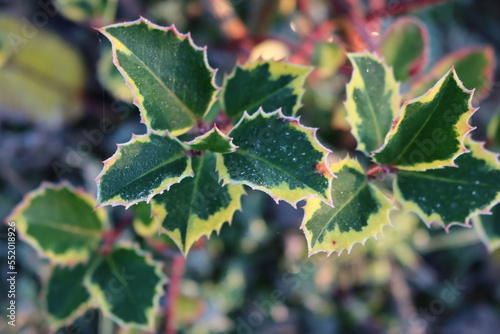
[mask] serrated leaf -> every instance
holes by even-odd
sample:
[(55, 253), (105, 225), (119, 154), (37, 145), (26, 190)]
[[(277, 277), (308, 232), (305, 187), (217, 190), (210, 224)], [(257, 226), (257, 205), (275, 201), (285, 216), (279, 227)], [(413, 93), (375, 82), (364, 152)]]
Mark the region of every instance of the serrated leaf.
[[(83, 103), (83, 96), (86, 80), (86, 72), (84, 60), (78, 51), (59, 36), (45, 29), (41, 29), (31, 26), (25, 21), (6, 16), (0, 16), (0, 101), (1, 109), (0, 118), (16, 121), (25, 120), (51, 128), (57, 128), (68, 122), (74, 121), (81, 116)], [(31, 38), (33, 33), (30, 29), (35, 29), (36, 38)]]
[(473, 92), (468, 90), (463, 86), (453, 67), (436, 85), (423, 96), (405, 103), (386, 138), (383, 146), (374, 153), (373, 157), (378, 164), (395, 166), (405, 170), (422, 170), (454, 166), (454, 159), (466, 151), (462, 142), (464, 138), (473, 128), (468, 124), (468, 120), (476, 109), (472, 108), (471, 104)]
[(81, 315), (90, 307), (90, 295), (83, 284), (84, 278), (88, 270), (88, 264), (79, 264), (73, 267), (67, 267), (55, 266), (47, 283), (45, 297), (44, 299), (47, 306), (47, 310), (52, 327), (58, 327), (64, 324), (68, 324)]
[(153, 213), (159, 218), (161, 232), (166, 234), (175, 241), (183, 254), (187, 254), (192, 245), (203, 236), (209, 237), (213, 231), (219, 232), (222, 226), (226, 221), (230, 223), (235, 212), (241, 209), (240, 198), (245, 192), (242, 185), (230, 185), (222, 186), (218, 180), (216, 170), (216, 158), (214, 154), (207, 152), (200, 157), (193, 157), (193, 168), (195, 172), (194, 178), (187, 178), (177, 185), (172, 186), (170, 190), (161, 195), (154, 197), (151, 202)]
[(20, 237), (36, 249), (41, 256), (48, 258), (55, 263), (66, 265), (87, 261), (91, 253), (96, 250), (101, 240), (102, 232), (106, 225), (107, 219), (103, 210), (93, 211), (95, 204), (94, 196), (84, 193), (82, 189), (75, 190), (68, 184), (53, 185), (47, 183), (26, 195), (24, 199), (13, 211), (6, 221), (15, 221)]
[(471, 216), (482, 213), (487, 213), (490, 208), (500, 201), (500, 164), (496, 155), (485, 150), (481, 143), (475, 142), (467, 139), (466, 144), (470, 152), (460, 155), (456, 160), (457, 167), (449, 167), (421, 172), (411, 171), (399, 171), (394, 184), (395, 198), (402, 203), (403, 208), (408, 211), (412, 211), (418, 214), (426, 223), (437, 222), (443, 225), (447, 229), (454, 224), (462, 224), (469, 225), (469, 220)]
[(347, 87), (347, 99), (344, 104), (347, 110), (347, 119), (352, 128), (352, 132), (357, 141), (358, 145), (357, 149), (362, 151), (368, 154), (382, 145), (385, 136), (391, 127), (392, 121), (397, 115), (400, 106), (399, 85), (395, 80), (392, 71), (386, 66), (384, 62), (375, 55), (366, 52), (362, 53), (347, 54), (354, 68), (351, 79)]
[(155, 195), (167, 190), (172, 184), (180, 182), (183, 178), (192, 176), (191, 159), (185, 152), (186, 148), (182, 143), (168, 133), (164, 135), (155, 131), (141, 136), (135, 136), (127, 143), (118, 145), (118, 149), (114, 155), (104, 162), (104, 168), (96, 179), (98, 186), (97, 198), (99, 206), (110, 205), (124, 205), (128, 207), (140, 201), (148, 201)]
[(492, 252), (499, 248), (500, 248), (500, 205), (496, 205), (491, 211), (491, 215), (479, 215), (472, 218), (473, 224), (475, 229), (483, 243), (484, 243), (490, 252)]
[(308, 199), (304, 208), (304, 216), (301, 226), (307, 240), (309, 255), (319, 252), (326, 252), (330, 254), (334, 252), (342, 253), (346, 248), (350, 252), (354, 244), (358, 242), (364, 244), (367, 239), (381, 234), (384, 226), (389, 225), (389, 212), (393, 207), (385, 195), (375, 187), (369, 184), (365, 173), (359, 162), (348, 157), (344, 160), (331, 166), (331, 170), (338, 176), (336, 182), (332, 185), (331, 194), (334, 208), (315, 198)]
[(477, 102), (488, 96), (492, 87), (495, 64), (496, 62), (493, 48), (490, 46), (478, 46), (474, 47), (466, 47), (448, 55), (442, 59), (430, 70), (429, 74), (425, 75), (413, 85), (410, 91), (409, 98), (419, 96), (423, 94), (432, 87), (434, 82), (440, 78), (453, 66), (467, 89), (475, 89), (475, 98)]
[(237, 148), (232, 142), (232, 138), (228, 137), (218, 129), (215, 124), (214, 127), (208, 132), (201, 136), (196, 137), (195, 139), (191, 141), (186, 143), (192, 150), (203, 151), (208, 150), (214, 153), (227, 153), (234, 152)]
[(413, 17), (404, 17), (393, 22), (385, 33), (380, 47), (383, 55), (388, 65), (393, 67), (394, 75), (397, 81), (406, 81), (411, 77), (419, 74), (426, 66), (428, 61), (429, 45), (429, 39), (427, 30), (421, 21)]
[(104, 258), (100, 259), (91, 270), (91, 274), (86, 277), (84, 283), (93, 298), (106, 316), (110, 317), (121, 326), (129, 326), (153, 331), (155, 316), (160, 307), (159, 301), (163, 291), (163, 285), (168, 281), (163, 273), (161, 264), (152, 260), (152, 254), (140, 251), (137, 247), (119, 246)]
[(145, 237), (150, 237), (159, 234), (159, 227), (158, 223), (157, 218), (152, 215), (151, 208), (151, 203), (141, 202), (131, 207), (134, 212), (133, 226), (138, 235)]
[(294, 205), (301, 200), (313, 196), (323, 199), (326, 203), (331, 203), (330, 187), (333, 176), (327, 165), (326, 161), (329, 150), (323, 147), (316, 138), (316, 129), (306, 127), (300, 124), (298, 118), (285, 117), (280, 110), (270, 113), (265, 113), (261, 109), (251, 117), (246, 112), (238, 123), (228, 134), (239, 148), (233, 153), (219, 154), (217, 158), (217, 168), (220, 177), (225, 183), (238, 184), (244, 184), (267, 193), (277, 201), (284, 200)]
[(267, 113), (282, 107), (283, 114), (290, 116), (294, 116), (301, 105), (301, 100), (303, 93), (303, 85), (307, 76), (310, 72), (312, 68), (270, 60), (266, 61), (260, 59), (254, 62), (249, 62), (242, 66), (237, 66), (233, 73), (225, 82), (221, 100), (225, 111), (228, 116), (236, 118), (242, 116), (245, 111), (252, 116), (261, 106)]
[(184, 35), (179, 33), (173, 25), (169, 27), (159, 27), (142, 18), (137, 21), (106, 26), (100, 30), (113, 44), (114, 61), (134, 94), (134, 103), (141, 109), (142, 120), (149, 128), (159, 131), (167, 130), (174, 135), (179, 135), (187, 131), (203, 118), (214, 102), (218, 89), (215, 84), (215, 71), (210, 68), (206, 59), (206, 48), (199, 48), (193, 42), (189, 34)]

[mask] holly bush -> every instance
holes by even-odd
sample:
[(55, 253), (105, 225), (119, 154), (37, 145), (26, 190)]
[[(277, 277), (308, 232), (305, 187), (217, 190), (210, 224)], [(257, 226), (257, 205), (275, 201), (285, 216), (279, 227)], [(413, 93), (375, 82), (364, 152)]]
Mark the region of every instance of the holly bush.
[[(476, 105), (487, 95), (492, 82), (493, 53), (490, 47), (468, 48), (446, 56), (423, 75), (428, 59), (428, 34), (424, 25), (414, 17), (395, 20), (372, 51), (346, 53), (333, 43), (317, 43), (315, 67), (282, 60), (258, 58), (236, 66), (219, 87), (216, 81), (216, 71), (207, 62), (207, 49), (196, 45), (189, 34), (180, 33), (175, 26), (163, 27), (141, 18), (136, 21), (110, 25), (98, 30), (111, 41), (113, 61), (130, 89), (148, 132), (118, 146), (97, 177), (97, 199), (68, 183), (46, 184), (28, 194), (6, 220), (16, 222), (19, 234), (53, 265), (44, 293), (49, 320), (54, 327), (70, 323), (90, 307), (97, 307), (121, 326), (154, 331), (164, 285), (168, 281), (158, 256), (168, 244), (174, 243), (182, 255), (176, 265), (194, 248), (203, 246), (199, 239), (220, 231), (226, 221), (231, 225), (235, 212), (242, 209), (241, 199), (250, 189), (264, 192), (277, 203), (284, 201), (304, 210), (301, 227), (307, 242), (309, 256), (319, 252), (350, 252), (354, 245), (382, 235), (395, 210), (411, 211), (427, 224), (436, 223), (448, 231), (452, 225), (470, 226), (472, 218), (479, 233), (493, 248), (498, 247), (498, 206), (492, 209), (500, 200), (500, 164), (497, 155), (485, 149), (484, 143), (472, 139), (470, 119), (477, 109)], [(356, 152), (340, 156), (331, 152), (317, 137), (318, 129), (306, 126), (298, 115), (308, 76), (332, 76), (347, 58), (352, 68), (343, 105), (349, 128), (357, 143)], [(133, 215), (114, 225), (104, 206), (122, 206), (133, 211)], [(137, 234), (149, 242), (146, 250), (132, 240), (114, 242), (130, 223)], [(324, 54), (338, 58), (336, 63), (326, 62)], [(178, 287), (172, 281), (169, 299)]]

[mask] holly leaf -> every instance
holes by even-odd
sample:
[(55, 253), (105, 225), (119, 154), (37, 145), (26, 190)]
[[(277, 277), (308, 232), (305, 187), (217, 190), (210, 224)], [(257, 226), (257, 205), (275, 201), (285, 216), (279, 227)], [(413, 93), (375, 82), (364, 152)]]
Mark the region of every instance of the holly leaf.
[(428, 225), (433, 222), (443, 225), (447, 231), (451, 225), (458, 224), (469, 225), (469, 220), (473, 215), (488, 213), (489, 209), (500, 201), (500, 165), (497, 155), (485, 150), (482, 143), (475, 142), (467, 138), (466, 145), (470, 152), (461, 155), (455, 160), (459, 168), (449, 167), (421, 172), (413, 171), (398, 171), (394, 186), (395, 197), (402, 205), (405, 210), (417, 213)]
[(487, 130), (487, 136), (489, 144), (493, 146), (494, 147), (500, 147), (500, 110), (497, 110), (497, 111), (493, 116), (489, 123)]
[(249, 62), (242, 66), (237, 66), (232, 75), (225, 80), (224, 89), (222, 93), (222, 101), (224, 110), (229, 117), (239, 118), (246, 111), (249, 115), (253, 115), (261, 107), (268, 112), (281, 108), (283, 113), (288, 116), (293, 116), (301, 106), (301, 99), (304, 92), (303, 85), (308, 74), (311, 72), (312, 68), (308, 67), (270, 60), (266, 61), (260, 59), (254, 62)]
[(273, 197), (275, 201), (284, 200), (295, 206), (296, 202), (306, 198), (316, 196), (331, 204), (331, 198), (330, 189), (333, 176), (327, 165), (327, 156), (330, 151), (322, 146), (316, 138), (316, 129), (306, 127), (300, 124), (298, 118), (285, 117), (280, 110), (270, 113), (264, 113), (261, 108), (259, 111), (251, 116), (246, 113), (228, 134), (238, 147), (234, 153), (219, 154), (217, 158), (217, 168), (220, 178), (224, 183), (243, 184), (265, 192)]
[(141, 109), (142, 122), (152, 129), (162, 132), (166, 130), (176, 136), (184, 133), (194, 126), (208, 111), (215, 100), (218, 88), (215, 84), (215, 71), (211, 69), (207, 62), (206, 49), (197, 47), (193, 42), (189, 34), (184, 35), (178, 32), (174, 26), (162, 27), (153, 24), (143, 18), (136, 21), (112, 25), (99, 29), (112, 43), (115, 64), (124, 77), (127, 84), (131, 89), (134, 95), (134, 103)]
[(378, 164), (396, 166), (400, 169), (409, 170), (421, 170), (454, 166), (454, 161), (458, 156), (466, 151), (463, 141), (464, 137), (473, 129), (467, 122), (475, 110), (471, 105), (473, 91), (469, 91), (463, 86), (453, 67), (436, 85), (423, 96), (405, 103), (386, 138), (383, 146), (372, 155)]
[(94, 213), (95, 201), (92, 195), (87, 194), (81, 189), (75, 189), (66, 183), (58, 185), (44, 183), (37, 189), (27, 194), (21, 203), (17, 205), (7, 220), (15, 222), (21, 238), (35, 248), (40, 255), (62, 265), (73, 265), (77, 263), (87, 261), (91, 253), (96, 250), (101, 240), (102, 233), (107, 223), (105, 212), (97, 209)]
[(352, 132), (357, 141), (358, 145), (357, 149), (362, 151), (368, 154), (382, 145), (385, 136), (391, 127), (392, 121), (397, 115), (400, 106), (399, 85), (395, 80), (391, 69), (387, 67), (383, 61), (375, 55), (366, 52), (364, 53), (355, 53), (347, 54), (354, 69), (351, 79), (347, 87), (347, 99), (344, 104), (347, 110), (347, 119), (352, 128)]
[(157, 220), (157, 218), (153, 216), (151, 209), (151, 203), (141, 202), (131, 207), (134, 212), (133, 226), (138, 235), (147, 238), (159, 234), (159, 226)]
[(234, 152), (237, 147), (232, 142), (232, 138), (228, 137), (218, 129), (215, 124), (214, 127), (208, 132), (201, 136), (196, 137), (195, 139), (191, 141), (186, 143), (192, 150), (203, 151), (208, 150), (215, 153), (227, 153)]
[(304, 216), (301, 227), (306, 237), (309, 251), (309, 256), (319, 252), (325, 252), (329, 255), (335, 251), (340, 255), (346, 248), (349, 253), (356, 242), (364, 244), (369, 237), (376, 237), (378, 233), (382, 234), (383, 226), (390, 225), (389, 218), (389, 212), (393, 207), (385, 195), (379, 190), (368, 182), (366, 174), (358, 161), (348, 157), (338, 163), (331, 166), (331, 170), (337, 175), (337, 179), (332, 186), (331, 193), (334, 208), (315, 198), (308, 199), (304, 208)]
[(45, 301), (50, 323), (53, 328), (59, 327), (65, 324), (69, 324), (84, 313), (90, 306), (90, 295), (83, 284), (84, 278), (88, 270), (88, 264), (78, 264), (73, 267), (67, 267), (55, 266), (47, 283), (45, 295)]
[(161, 264), (152, 260), (152, 254), (140, 251), (137, 247), (125, 246), (120, 246), (113, 249), (111, 253), (97, 261), (85, 279), (84, 284), (90, 293), (97, 306), (101, 308), (104, 315), (110, 317), (122, 327), (128, 326), (147, 330), (154, 330), (155, 316), (160, 309), (159, 300), (163, 293), (163, 285), (168, 281), (163, 273)]
[(183, 178), (192, 176), (191, 159), (185, 152), (187, 148), (179, 141), (168, 133), (164, 135), (155, 131), (151, 132), (145, 135), (137, 136), (133, 135), (132, 139), (124, 144), (118, 144), (118, 148), (114, 155), (104, 162), (104, 168), (95, 180), (98, 186), (97, 198), (99, 206), (110, 205), (125, 205), (127, 209), (132, 205), (141, 201), (148, 201), (157, 194), (169, 189), (172, 184), (180, 182)]
[(482, 241), (486, 246), (491, 253), (500, 247), (500, 205), (496, 205), (491, 211), (491, 215), (479, 215), (472, 218), (473, 224), (476, 231)]
[(216, 170), (216, 158), (214, 154), (207, 152), (200, 157), (193, 157), (193, 168), (195, 172), (194, 178), (187, 178), (179, 184), (172, 186), (168, 192), (153, 198), (151, 202), (153, 214), (159, 217), (161, 232), (167, 234), (177, 245), (183, 254), (187, 255), (191, 247), (200, 237), (205, 236), (209, 237), (213, 231), (219, 232), (222, 226), (226, 221), (231, 223), (234, 212), (241, 209), (240, 198), (245, 192), (242, 185), (230, 185), (222, 186), (218, 180)]
[(427, 64), (429, 56), (429, 39), (427, 30), (421, 21), (413, 17), (405, 17), (397, 20), (388, 28), (384, 35), (380, 48), (383, 55), (388, 65), (393, 67), (395, 77), (397, 81), (406, 81), (411, 77), (417, 75), (424, 70)]
[(487, 97), (491, 90), (493, 82), (494, 70), (496, 61), (493, 48), (490, 46), (477, 46), (473, 47), (467, 47), (450, 54), (443, 58), (430, 70), (429, 74), (425, 75), (413, 85), (410, 91), (409, 97), (420, 96), (433, 86), (433, 83), (441, 77), (453, 66), (467, 89), (475, 89), (475, 98), (477, 102)]

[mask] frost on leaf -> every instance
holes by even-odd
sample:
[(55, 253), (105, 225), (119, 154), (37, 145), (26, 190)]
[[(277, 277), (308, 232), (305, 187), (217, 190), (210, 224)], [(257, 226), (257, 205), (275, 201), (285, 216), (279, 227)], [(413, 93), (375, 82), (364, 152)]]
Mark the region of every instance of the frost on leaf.
[(447, 229), (454, 224), (469, 225), (470, 218), (475, 215), (488, 213), (493, 206), (500, 201), (500, 165), (497, 155), (485, 150), (482, 144), (466, 138), (466, 146), (470, 151), (459, 156), (456, 160), (457, 167), (448, 167), (420, 172), (416, 171), (399, 171), (394, 184), (395, 197), (402, 205), (405, 210), (416, 212), (428, 225), (435, 221)]
[(193, 42), (189, 34), (184, 35), (178, 32), (174, 26), (162, 27), (153, 24), (142, 18), (137, 21), (112, 25), (99, 29), (111, 42), (113, 47), (114, 62), (124, 77), (127, 84), (131, 89), (134, 95), (134, 103), (141, 109), (142, 120), (150, 129), (161, 131), (167, 130), (174, 135), (179, 135), (186, 132), (205, 116), (214, 102), (218, 89), (214, 82), (216, 72), (209, 67), (206, 57), (206, 48), (199, 48)]
[(378, 189), (369, 183), (365, 173), (359, 162), (348, 157), (344, 160), (331, 166), (331, 170), (339, 177), (334, 183), (331, 190), (331, 194), (334, 208), (315, 198), (308, 199), (304, 208), (304, 216), (301, 228), (304, 232), (307, 240), (309, 255), (319, 252), (325, 252), (329, 254), (335, 252), (342, 253), (346, 248), (349, 253), (354, 244), (358, 242), (364, 244), (367, 239), (381, 234), (384, 226), (389, 225), (389, 212), (393, 207), (386, 196)]
[(75, 189), (68, 184), (52, 185), (43, 183), (41, 187), (27, 194), (24, 199), (13, 211), (6, 221), (15, 221), (20, 237), (36, 249), (41, 256), (48, 258), (55, 263), (63, 265), (71, 265), (81, 262), (86, 262), (92, 252), (96, 250), (101, 240), (102, 233), (107, 223), (106, 214), (101, 210), (93, 211), (95, 204), (93, 196), (85, 193), (80, 189)]
[(106, 161), (103, 169), (96, 179), (98, 186), (98, 192), (97, 196), (99, 206), (108, 205), (124, 205), (128, 207), (141, 201), (148, 201), (155, 195), (169, 189), (172, 184), (180, 182), (183, 178), (192, 176), (191, 159), (185, 152), (186, 148), (181, 142), (167, 133), (166, 135), (152, 131), (150, 133), (140, 136), (135, 136), (127, 143), (118, 145), (118, 149), (114, 155)]
[(345, 107), (347, 111), (347, 120), (351, 126), (353, 135), (356, 139), (358, 144), (357, 148), (367, 154), (376, 149), (383, 143), (385, 136), (391, 127), (392, 121), (397, 115), (400, 106), (399, 85), (395, 80), (391, 69), (380, 59), (375, 55), (366, 52), (364, 53), (356, 53), (348, 55), (350, 61), (354, 68), (351, 79), (347, 87), (347, 99), (345, 102)]
[(240, 199), (245, 192), (242, 185), (222, 185), (218, 180), (216, 169), (216, 156), (208, 151), (200, 157), (193, 157), (194, 178), (186, 178), (178, 184), (172, 186), (168, 192), (153, 198), (151, 202), (153, 214), (159, 218), (161, 232), (167, 234), (178, 246), (182, 253), (186, 255), (193, 244), (203, 236), (209, 237), (213, 231), (219, 232), (225, 221), (230, 223), (235, 212), (241, 209)]
[(389, 165), (406, 170), (422, 170), (454, 166), (454, 161), (458, 156), (466, 151), (463, 141), (465, 136), (473, 129), (469, 124), (468, 120), (476, 109), (472, 108), (471, 104), (473, 92), (464, 88), (453, 67), (434, 87), (421, 97), (404, 103), (399, 115), (385, 139), (384, 145), (373, 154), (375, 161), (383, 165)]
[(295, 205), (298, 201), (310, 197), (317, 197), (331, 204), (331, 196), (330, 191), (333, 175), (329, 169), (326, 161), (329, 151), (320, 144), (315, 135), (316, 129), (309, 128), (300, 124), (298, 118), (285, 117), (280, 110), (270, 113), (264, 113), (261, 109), (250, 117), (246, 112), (238, 124), (228, 133), (238, 147), (234, 153), (220, 154), (217, 158), (217, 168), (219, 172), (219, 176), (225, 183), (238, 184), (244, 184), (267, 193), (277, 201), (283, 200)]
[[(110, 317), (123, 327), (133, 327), (150, 331), (154, 329), (155, 317), (160, 308), (159, 302), (164, 290), (163, 286), (167, 281), (162, 269), (161, 264), (152, 260), (152, 254), (140, 251), (137, 247), (125, 246), (118, 246), (105, 257), (99, 259), (93, 266), (89, 275), (85, 278), (84, 283), (96, 305), (100, 307), (104, 315)], [(110, 287), (114, 288), (110, 291)], [(120, 291), (114, 293), (112, 291)]]
[(237, 66), (234, 72), (225, 82), (221, 100), (223, 104), (226, 114), (230, 117), (241, 117), (245, 111), (251, 115), (258, 111), (261, 106), (265, 112), (270, 112), (282, 107), (283, 115), (294, 116), (301, 105), (301, 99), (304, 91), (303, 86), (306, 77), (311, 72), (312, 68), (287, 63), (283, 62), (258, 60), (254, 62), (249, 62), (242, 66)]

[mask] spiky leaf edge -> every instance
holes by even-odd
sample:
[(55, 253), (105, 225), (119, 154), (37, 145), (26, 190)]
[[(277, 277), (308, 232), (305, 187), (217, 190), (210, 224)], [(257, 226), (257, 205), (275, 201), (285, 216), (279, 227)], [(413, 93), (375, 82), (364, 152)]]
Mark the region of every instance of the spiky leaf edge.
[[(43, 181), (38, 188), (24, 195), (23, 200), (15, 207), (10, 215), (5, 219), (5, 223), (13, 221), (16, 225), (16, 230), (18, 233), (20, 239), (26, 242), (33, 247), (40, 256), (48, 259), (53, 266), (56, 263), (62, 266), (75, 265), (78, 263), (87, 263), (91, 252), (83, 250), (79, 251), (71, 251), (62, 256), (54, 254), (54, 251), (45, 251), (40, 245), (36, 238), (34, 238), (26, 234), (27, 230), (27, 223), (25, 219), (17, 219), (15, 218), (20, 212), (25, 210), (30, 204), (32, 197), (40, 196), (44, 194), (47, 189), (60, 190), (58, 189), (67, 188), (78, 195), (92, 207), (96, 206), (94, 196), (88, 193), (81, 187), (75, 188), (67, 181), (63, 181), (58, 184)], [(103, 210), (94, 210), (95, 213), (102, 224), (102, 229), (104, 230), (109, 226), (106, 212)], [(73, 262), (69, 260), (73, 258)]]
[[(308, 252), (308, 257), (321, 252), (326, 252), (328, 257), (335, 251), (339, 257), (345, 249), (349, 255), (355, 244), (361, 244), (363, 247), (367, 241), (372, 238), (378, 240), (379, 235), (383, 237), (383, 228), (387, 226), (393, 227), (393, 226), (390, 220), (390, 212), (396, 209), (386, 196), (376, 187), (368, 183), (367, 187), (371, 187), (375, 196), (380, 202), (382, 206), (378, 213), (370, 217), (367, 226), (370, 226), (370, 221), (376, 219), (381, 219), (386, 218), (388, 224), (378, 224), (374, 225), (379, 229), (374, 228), (370, 229), (371, 234), (360, 241), (354, 241), (349, 248), (335, 249), (329, 252), (326, 250), (322, 250), (312, 251), (310, 237), (306, 231), (305, 224), (314, 214), (319, 208), (320, 202), (315, 198), (308, 200), (303, 208), (305, 213), (300, 228), (304, 234), (307, 242)], [(330, 168), (333, 173), (337, 172), (342, 169), (346, 165), (364, 174), (366, 174), (355, 158), (353, 159), (348, 154), (344, 160), (341, 159), (337, 164), (331, 164)], [(379, 217), (380, 213), (383, 213), (384, 209), (388, 211), (386, 217)], [(344, 233), (344, 234), (353, 233), (353, 232)], [(361, 232), (354, 232), (357, 233), (363, 233)]]
[[(329, 184), (325, 198), (319, 198), (329, 205), (332, 206), (331, 190), (333, 178), (337, 177), (330, 169), (327, 162), (328, 154), (332, 152), (325, 147), (317, 140), (316, 136), (317, 128), (308, 127), (300, 124), (300, 116), (296, 117), (292, 117), (284, 116), (280, 108), (273, 112), (269, 113), (265, 113), (261, 107), (260, 109), (251, 116), (245, 111), (243, 115), (233, 129), (240, 125), (244, 119), (254, 119), (260, 114), (265, 118), (278, 114), (280, 118), (285, 119), (291, 123), (289, 124), (304, 133), (305, 133), (311, 144), (315, 149), (323, 153), (323, 158), (319, 167), (324, 174), (327, 174), (328, 184)], [(302, 200), (316, 196), (311, 194), (307, 196), (298, 198), (294, 201), (283, 199), (276, 195), (274, 195), (265, 187), (260, 186), (247, 181), (236, 181), (232, 180), (224, 163), (224, 159), (222, 154), (217, 154), (217, 159), (216, 168), (219, 174), (219, 182), (222, 181), (224, 185), (229, 183), (235, 185), (246, 185), (255, 190), (259, 190), (264, 192), (270, 196), (278, 205), (280, 200), (287, 202), (295, 208), (297, 203)]]
[[(110, 304), (107, 303), (106, 299), (99, 286), (91, 283), (91, 277), (95, 269), (100, 262), (96, 261), (93, 267), (89, 269), (85, 278), (84, 284), (90, 294), (93, 305), (97, 308), (100, 308), (103, 314), (113, 320), (121, 327), (127, 328), (131, 327), (150, 331), (154, 330), (155, 320), (154, 313), (160, 306), (160, 299), (164, 293), (163, 286), (168, 282), (168, 278), (163, 272), (163, 265), (161, 262), (153, 260), (152, 254), (142, 250), (140, 248), (137, 244), (123, 242), (115, 247), (115, 249), (122, 248), (133, 250), (140, 256), (145, 257), (145, 262), (155, 268), (155, 272), (160, 279), (155, 288), (155, 294), (153, 300), (153, 305), (145, 312), (148, 323), (146, 326), (137, 324), (133, 322), (126, 322), (112, 314), (110, 310)], [(105, 260), (103, 257), (101, 261)]]
[[(116, 52), (118, 49), (126, 54), (130, 54), (130, 51), (112, 36), (106, 32), (106, 28), (117, 27), (124, 27), (131, 26), (135, 24), (144, 23), (151, 28), (167, 31), (173, 31), (180, 41), (187, 38), (191, 46), (196, 50), (203, 52), (205, 64), (207, 68), (212, 74), (212, 84), (215, 89), (211, 100), (203, 117), (205, 117), (217, 99), (217, 95), (223, 89), (216, 84), (216, 74), (219, 69), (213, 69), (209, 64), (207, 54), (207, 46), (201, 47), (197, 46), (192, 39), (190, 32), (183, 34), (178, 31), (174, 24), (167, 27), (160, 26), (155, 24), (141, 16), (138, 20), (114, 24), (96, 29), (98, 31), (108, 38), (112, 44), (113, 62), (116, 67), (125, 79), (125, 83), (131, 90), (133, 94), (133, 104), (139, 108), (141, 117), (141, 123), (145, 124), (148, 129), (152, 129), (150, 122), (145, 114), (143, 103), (144, 97), (139, 92), (139, 90), (132, 79), (128, 75), (124, 69), (119, 64)], [(178, 136), (188, 131), (191, 127), (183, 129), (180, 129), (176, 131), (172, 131), (172, 135)]]
[[(491, 215), (491, 210), (496, 204), (500, 203), (500, 192), (488, 207), (482, 210), (477, 210), (469, 214), (469, 215), (464, 222), (453, 222), (447, 225), (441, 220), (439, 215), (434, 213), (430, 215), (425, 214), (414, 202), (408, 201), (405, 200), (397, 184), (397, 178), (395, 178), (393, 182), (394, 196), (395, 200), (400, 202), (405, 213), (412, 212), (418, 215), (426, 225), (429, 228), (434, 221), (440, 224), (448, 234), (450, 227), (456, 225), (464, 227), (471, 227), (470, 221), (472, 217), (479, 215)], [(470, 137), (466, 137), (465, 141), (471, 146), (477, 147), (466, 151), (477, 156), (481, 159), (485, 160), (491, 167), (500, 170), (499, 154), (494, 153), (485, 149), (484, 144), (486, 143), (472, 140)]]
[[(201, 136), (195, 138), (191, 141), (184, 143), (187, 145), (191, 148), (196, 150), (196, 147), (193, 147), (193, 145), (196, 145), (203, 140), (209, 137), (212, 133), (216, 132), (222, 137), (226, 139), (229, 143), (231, 147), (231, 151), (230, 152), (235, 152), (238, 147), (239, 146), (234, 145), (232, 141), (233, 141), (233, 138), (231, 138), (226, 135), (221, 131), (218, 128), (216, 124), (215, 123), (212, 129)], [(212, 152), (215, 153), (221, 153), (219, 152)], [(229, 153), (229, 152), (225, 152), (225, 153)]]
[[(95, 209), (105, 206), (113, 206), (124, 205), (126, 210), (131, 206), (145, 200), (148, 204), (152, 198), (157, 194), (161, 194), (166, 190), (168, 191), (171, 185), (181, 182), (185, 177), (193, 177), (194, 173), (192, 169), (191, 159), (189, 156), (186, 169), (182, 175), (178, 177), (164, 180), (157, 189), (153, 189), (152, 193), (145, 198), (138, 199), (133, 201), (125, 201), (118, 195), (107, 201), (96, 205)], [(173, 136), (167, 131), (164, 133), (153, 130), (150, 129), (145, 135), (138, 135), (132, 134), (132, 138), (126, 143), (117, 144), (118, 149), (115, 152), (111, 157), (102, 162), (104, 166), (102, 170), (99, 174), (93, 181), (95, 181), (97, 185), (97, 198), (100, 198), (100, 179), (115, 161), (119, 158), (121, 147), (130, 144), (135, 140), (139, 141), (143, 138), (147, 139), (151, 133), (161, 136), (167, 136), (176, 141), (188, 149), (183, 143)], [(171, 181), (175, 179), (175, 182)]]
[(453, 66), (437, 83), (422, 96), (406, 101), (405, 99), (398, 116), (393, 122), (392, 128), (387, 134), (383, 145), (378, 149), (372, 152), (373, 153), (369, 156), (376, 161), (374, 155), (382, 151), (390, 140), (398, 130), (400, 124), (400, 120), (404, 118), (406, 114), (406, 105), (417, 102), (428, 102), (432, 100), (439, 90), (447, 76), (452, 72), (454, 78), (461, 89), (465, 92), (470, 94), (468, 101), (469, 112), (463, 114), (454, 126), (454, 129), (458, 135), (459, 140), (458, 151), (454, 156), (449, 159), (441, 160), (435, 160), (432, 162), (418, 163), (417, 166), (398, 166), (398, 169), (412, 171), (424, 171), (428, 169), (434, 169), (448, 167), (458, 167), (454, 162), (459, 155), (470, 151), (464, 146), (464, 141), (468, 134), (477, 128), (469, 125), (469, 120), (480, 107), (472, 108), (472, 102), (474, 95), (475, 89), (470, 90), (466, 89), (462, 82), (459, 78)]

